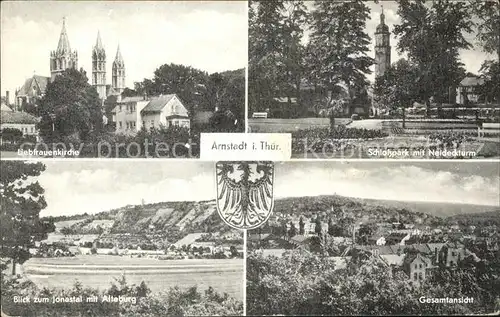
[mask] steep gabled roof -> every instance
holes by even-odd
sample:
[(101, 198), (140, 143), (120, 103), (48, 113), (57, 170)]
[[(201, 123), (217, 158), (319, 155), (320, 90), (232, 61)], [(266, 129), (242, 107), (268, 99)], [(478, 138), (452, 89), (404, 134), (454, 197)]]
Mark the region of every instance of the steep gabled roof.
[(17, 93), (16, 96), (26, 96), (30, 95), (31, 89), (30, 89), (34, 84), (39, 89), (42, 94), (44, 94), (46, 90), (46, 88), (50, 80), (50, 77), (41, 76), (37, 75), (34, 75), (33, 77), (26, 79), (25, 83), (23, 85)]
[(166, 95), (162, 95), (158, 97), (153, 98), (146, 106), (142, 111), (143, 112), (160, 112), (168, 103), (168, 102), (174, 98), (175, 94), (170, 94)]
[(460, 86), (470, 87), (473, 86), (483, 85), (484, 83), (484, 79), (479, 77), (466, 77), (460, 82)]

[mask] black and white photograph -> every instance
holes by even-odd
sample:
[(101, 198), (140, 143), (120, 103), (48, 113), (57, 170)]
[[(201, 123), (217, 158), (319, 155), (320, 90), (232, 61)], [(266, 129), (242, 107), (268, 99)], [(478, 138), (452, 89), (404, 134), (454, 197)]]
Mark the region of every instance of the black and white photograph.
[(3, 1), (1, 5), (1, 85), (2, 89), (1, 152), (3, 157), (23, 158), (36, 157), (78, 157), (121, 158), (126, 157), (199, 158), (200, 133), (245, 132), (245, 71), (248, 53), (247, 31), (247, 3), (239, 1)]
[(500, 3), (496, 0), (474, 0), (452, 1), (448, 0), (348, 1), (264, 1), (250, 0), (249, 4), (248, 131), (254, 133), (292, 133), (292, 158), (383, 158), (414, 159), (499, 158), (500, 110), (499, 62), (500, 54)]
[(498, 162), (459, 161), (419, 161), (415, 162), (393, 161), (377, 162), (369, 160), (362, 162), (318, 161), (275, 163), (274, 202), (273, 214), (263, 226), (247, 232), (246, 301), (247, 315), (288, 315), (341, 316), (350, 315), (365, 316), (438, 315), (488, 315), (500, 312), (500, 167)]
[(83, 162), (79, 160), (53, 161), (33, 161), (10, 160), (1, 162), (0, 186), (1, 200), (0, 218), (1, 254), (1, 304), (2, 316), (33, 316), (41, 317), (66, 316), (182, 316), (243, 315), (244, 273), (244, 242), (243, 231), (231, 228), (219, 217), (216, 206), (215, 167), (214, 162), (184, 161), (156, 161), (103, 160)]

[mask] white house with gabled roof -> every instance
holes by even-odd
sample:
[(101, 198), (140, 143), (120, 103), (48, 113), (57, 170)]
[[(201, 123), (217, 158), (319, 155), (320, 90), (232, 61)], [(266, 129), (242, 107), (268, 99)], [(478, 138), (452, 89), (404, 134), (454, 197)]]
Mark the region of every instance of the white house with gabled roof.
[(143, 127), (147, 130), (154, 128), (176, 126), (190, 128), (190, 119), (186, 108), (175, 94), (169, 94), (149, 98), (141, 96), (135, 97), (127, 97), (117, 100), (116, 105), (113, 111), (113, 120), (116, 124), (116, 133), (131, 135), (136, 133)]

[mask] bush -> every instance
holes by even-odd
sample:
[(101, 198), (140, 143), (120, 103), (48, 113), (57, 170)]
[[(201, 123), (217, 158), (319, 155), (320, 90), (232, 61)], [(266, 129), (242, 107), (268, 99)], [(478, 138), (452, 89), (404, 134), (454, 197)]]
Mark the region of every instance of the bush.
[[(243, 315), (243, 304), (225, 294), (220, 294), (210, 288), (202, 294), (195, 286), (188, 289), (181, 289), (177, 287), (171, 288), (165, 293), (152, 294), (148, 286), (142, 281), (140, 285), (128, 284), (124, 275), (114, 281), (109, 289), (102, 291), (92, 288), (85, 288), (77, 281), (71, 289), (60, 290), (44, 288), (39, 290), (32, 282), (15, 277), (5, 276), (2, 271), (1, 288), (1, 302), (2, 312), (12, 316), (52, 316), (56, 317), (71, 316), (89, 316), (100, 317), (117, 316), (121, 317), (150, 316), (163, 316), (238, 315)], [(14, 296), (28, 296), (32, 298), (36, 297), (40, 298), (45, 297), (50, 299), (48, 303), (13, 303)], [(52, 296), (63, 297), (82, 296), (83, 303), (52, 303)], [(123, 297), (130, 298), (129, 302), (116, 303), (99, 300), (104, 296)], [(87, 303), (85, 299), (95, 295), (100, 299), (96, 302)]]

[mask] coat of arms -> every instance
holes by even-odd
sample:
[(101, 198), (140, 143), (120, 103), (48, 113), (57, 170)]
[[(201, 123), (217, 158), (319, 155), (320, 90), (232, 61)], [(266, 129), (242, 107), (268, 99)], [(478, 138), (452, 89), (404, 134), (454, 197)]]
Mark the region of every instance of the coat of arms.
[(234, 228), (241, 229), (254, 229), (265, 223), (269, 217), (273, 208), (273, 196), (274, 166), (272, 162), (265, 162), (239, 161), (237, 162), (217, 162), (216, 167), (217, 193), (217, 209), (220, 216), (227, 224)]

